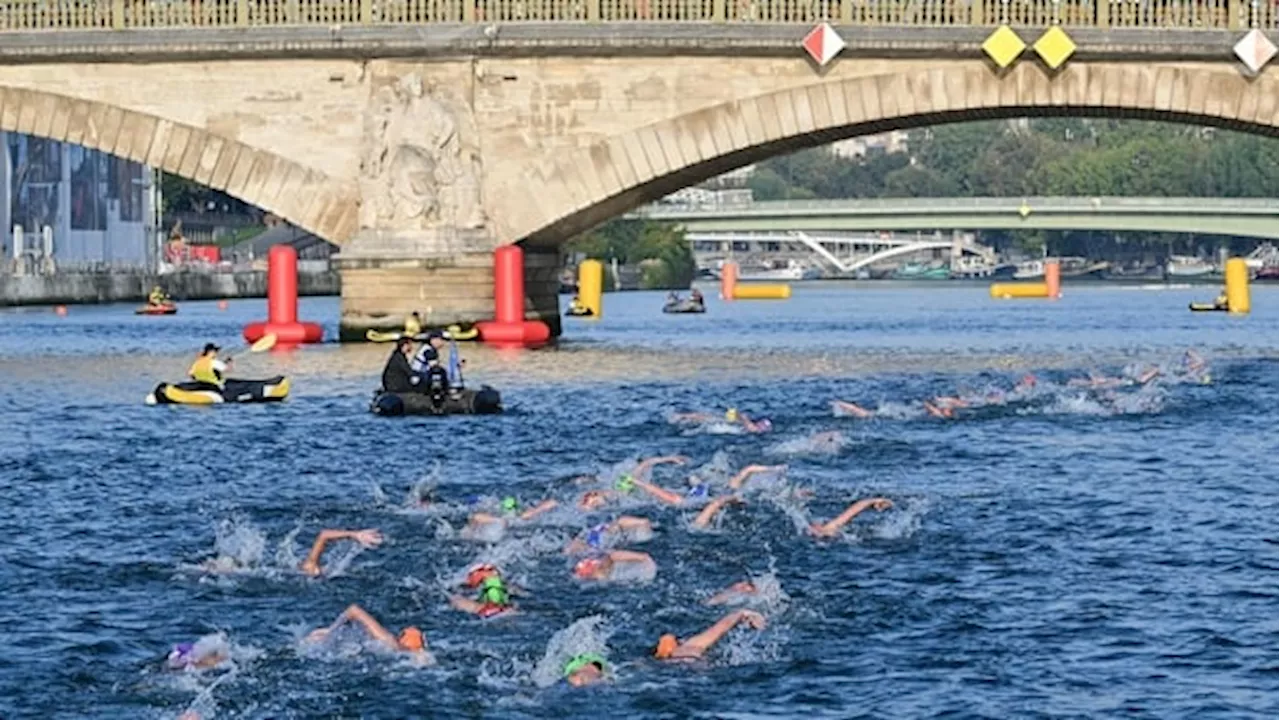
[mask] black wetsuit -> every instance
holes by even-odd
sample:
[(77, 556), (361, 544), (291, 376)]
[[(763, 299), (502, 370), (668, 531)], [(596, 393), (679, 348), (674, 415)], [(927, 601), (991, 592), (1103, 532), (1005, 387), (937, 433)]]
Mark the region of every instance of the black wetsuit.
[(408, 360), (400, 350), (396, 348), (388, 360), (382, 376), (382, 388), (388, 392), (412, 392), (416, 389), (412, 381), (414, 376)]

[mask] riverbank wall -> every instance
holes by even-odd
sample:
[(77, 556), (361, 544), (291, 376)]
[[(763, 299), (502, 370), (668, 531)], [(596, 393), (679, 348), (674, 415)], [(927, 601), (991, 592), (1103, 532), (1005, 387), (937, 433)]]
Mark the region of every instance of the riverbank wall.
[[(0, 274), (0, 306), (93, 304), (144, 301), (152, 288), (158, 285), (177, 301), (266, 297), (267, 275), (266, 270), (249, 270), (230, 272), (182, 272), (159, 275), (142, 271), (116, 271), (103, 272), (61, 273), (46, 275), (18, 275)], [(299, 294), (305, 296), (339, 295), (341, 277), (334, 271), (317, 272), (300, 272), (298, 278)]]

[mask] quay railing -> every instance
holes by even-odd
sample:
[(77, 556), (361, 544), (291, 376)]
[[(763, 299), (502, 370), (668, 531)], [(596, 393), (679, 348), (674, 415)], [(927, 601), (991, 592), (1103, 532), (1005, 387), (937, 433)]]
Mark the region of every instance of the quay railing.
[(424, 25), (450, 23), (520, 23), (639, 22), (773, 24), (813, 24), (824, 21), (855, 26), (941, 27), (1047, 26), (1181, 30), (1277, 28), (1277, 0), (0, 0), (0, 32), (23, 31), (321, 26), (354, 25)]

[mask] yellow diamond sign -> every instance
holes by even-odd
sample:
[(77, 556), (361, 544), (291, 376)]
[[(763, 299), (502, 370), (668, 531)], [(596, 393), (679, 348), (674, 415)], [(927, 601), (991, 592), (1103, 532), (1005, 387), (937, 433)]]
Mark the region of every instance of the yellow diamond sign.
[(1013, 63), (1026, 48), (1025, 42), (1008, 25), (1002, 25), (991, 34), (982, 45), (983, 51), (1001, 68), (1006, 68)]
[(1042, 35), (1035, 43), (1033, 47), (1035, 51), (1049, 68), (1055, 70), (1061, 67), (1075, 51), (1077, 46), (1067, 33), (1058, 26), (1053, 26)]

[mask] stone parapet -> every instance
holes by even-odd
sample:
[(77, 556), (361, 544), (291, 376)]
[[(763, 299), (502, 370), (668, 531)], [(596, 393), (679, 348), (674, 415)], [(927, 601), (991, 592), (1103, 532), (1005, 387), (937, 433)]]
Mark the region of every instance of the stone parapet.
[[(286, 58), (417, 58), (516, 57), (713, 55), (776, 57), (796, 56), (808, 26), (793, 23), (691, 24), (637, 22), (615, 23), (550, 23), (439, 24), (420, 26), (379, 26), (200, 28), (143, 29), (111, 31), (1, 32), (0, 59), (6, 62), (136, 62)], [(1228, 57), (1241, 32), (1225, 29), (1071, 28), (1078, 60), (1119, 60), (1142, 59), (1216, 60)], [(870, 56), (881, 58), (979, 58), (991, 27), (971, 26), (945, 27), (854, 26), (833, 24), (846, 40), (845, 57)], [(1278, 33), (1272, 29), (1263, 31), (1275, 42)], [(1026, 27), (1032, 35), (1043, 28)]]

